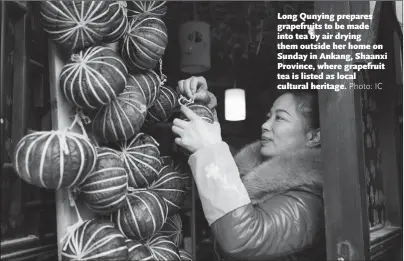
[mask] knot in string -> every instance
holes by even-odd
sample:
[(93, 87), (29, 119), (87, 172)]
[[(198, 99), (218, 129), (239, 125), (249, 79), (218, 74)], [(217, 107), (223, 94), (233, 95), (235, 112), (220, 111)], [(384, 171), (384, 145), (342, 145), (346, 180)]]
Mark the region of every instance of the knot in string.
[(83, 58), (81, 54), (75, 53), (71, 55), (71, 60), (78, 63), (83, 63)]
[[(76, 199), (77, 199), (80, 192), (80, 188), (78, 187), (74, 187), (72, 188), (71, 189), (71, 193), (72, 199), (69, 198), (69, 202), (71, 207), (75, 206), (73, 205)], [(86, 178), (80, 183), (81, 185), (86, 179)]]
[(127, 188), (128, 192), (132, 193), (136, 191), (133, 187), (130, 187), (129, 184)]
[(122, 142), (120, 148), (119, 156), (122, 162), (125, 162), (125, 159), (127, 155), (127, 147), (125, 143), (126, 142)]
[(123, 9), (127, 9), (127, 2), (125, 1), (118, 1), (118, 3), (119, 7)]
[(78, 108), (76, 111), (76, 114), (74, 115), (74, 119), (71, 125), (68, 129), (69, 131), (73, 129), (76, 123), (77, 124), (78, 124), (82, 132), (83, 136), (87, 139), (89, 139), (87, 132), (85, 129), (83, 122), (88, 125), (91, 121), (91, 119), (87, 116), (84, 114), (82, 110)]
[(81, 108), (77, 108), (76, 110), (76, 114), (82, 121), (82, 123), (83, 121), (85, 125), (86, 123), (86, 125), (91, 123), (92, 122), (90, 118), (89, 116), (88, 118), (88, 116), (84, 114), (83, 110)]
[(178, 102), (180, 105), (187, 106), (194, 103), (195, 97), (193, 97), (189, 99), (188, 99), (184, 96), (182, 94), (178, 100)]

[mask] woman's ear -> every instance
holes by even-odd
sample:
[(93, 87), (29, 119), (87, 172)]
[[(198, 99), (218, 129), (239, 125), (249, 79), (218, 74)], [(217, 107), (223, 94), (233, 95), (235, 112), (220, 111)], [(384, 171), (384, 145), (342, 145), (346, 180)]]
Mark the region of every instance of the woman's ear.
[(321, 139), (320, 130), (318, 127), (317, 129), (308, 131), (308, 132), (306, 135), (306, 140), (307, 138), (306, 145), (306, 146), (310, 148), (314, 147), (318, 147), (321, 143)]

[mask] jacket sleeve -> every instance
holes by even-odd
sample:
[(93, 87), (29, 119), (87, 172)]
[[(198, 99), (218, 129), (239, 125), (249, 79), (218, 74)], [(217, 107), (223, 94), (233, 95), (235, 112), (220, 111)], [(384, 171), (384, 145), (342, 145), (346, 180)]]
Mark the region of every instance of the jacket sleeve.
[(231, 212), (219, 219), (211, 225), (212, 231), (221, 249), (225, 255), (239, 259), (250, 260), (262, 260), (274, 259), (293, 254), (312, 246), (315, 242), (321, 232), (322, 220), (322, 202), (320, 198), (303, 191), (301, 192), (292, 192), (276, 196), (258, 205), (249, 204), (241, 207)]
[(322, 206), (322, 199), (304, 191), (299, 192), (295, 191), (275, 196), (258, 205), (253, 205), (244, 186), (241, 181), (237, 167), (229, 151), (227, 144), (221, 143), (198, 151), (191, 156), (189, 161), (201, 201), (205, 216), (222, 251), (228, 257), (247, 260), (265, 260), (287, 255), (311, 246), (321, 224)]
[(210, 225), (218, 219), (230, 212), (240, 207), (251, 203), (249, 196), (240, 178), (240, 174), (228, 147), (227, 143), (221, 142), (199, 150), (190, 156), (188, 161), (191, 168), (192, 172), (198, 191), (205, 217)]

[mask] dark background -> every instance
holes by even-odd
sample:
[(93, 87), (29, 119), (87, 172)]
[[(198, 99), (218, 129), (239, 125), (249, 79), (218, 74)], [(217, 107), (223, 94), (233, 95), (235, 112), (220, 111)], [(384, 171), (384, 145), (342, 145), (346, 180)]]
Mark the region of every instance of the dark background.
[[(210, 91), (217, 96), (218, 102), (217, 112), (220, 124), (221, 123), (223, 139), (236, 149), (260, 137), (262, 123), (273, 102), (281, 92), (276, 89), (277, 82), (276, 71), (277, 36), (276, 27), (278, 23), (277, 13), (297, 13), (304, 12), (309, 13), (313, 12), (313, 2), (220, 2), (196, 2), (197, 19), (209, 23), (211, 30), (211, 69), (201, 75), (207, 79)], [(163, 69), (168, 78), (168, 83), (176, 87), (177, 81), (193, 76), (180, 71), (180, 62), (181, 52), (179, 42), (179, 26), (183, 23), (194, 19), (194, 9), (193, 2), (175, 2), (167, 2), (167, 13), (164, 19), (168, 29), (168, 36), (169, 42), (163, 60)], [(224, 91), (233, 86), (234, 82), (246, 92), (246, 101), (247, 113), (246, 120), (238, 122), (224, 121)], [(256, 54), (259, 43), (262, 22), (262, 38), (258, 54)]]

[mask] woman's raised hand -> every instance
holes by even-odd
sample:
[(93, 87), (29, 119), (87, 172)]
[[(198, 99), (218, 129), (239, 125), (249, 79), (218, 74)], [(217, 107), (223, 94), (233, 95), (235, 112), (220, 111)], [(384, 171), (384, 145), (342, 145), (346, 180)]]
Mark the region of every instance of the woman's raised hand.
[(205, 121), (190, 109), (185, 106), (181, 106), (181, 110), (184, 115), (190, 120), (186, 121), (176, 118), (173, 123), (172, 131), (180, 137), (175, 138), (175, 143), (193, 153), (200, 149), (201, 149), (210, 145), (218, 143), (222, 141), (221, 133), (220, 124), (216, 121), (212, 124)]
[(207, 98), (206, 93), (208, 89), (207, 83), (205, 78), (200, 76), (193, 76), (189, 78), (184, 80), (180, 80), (178, 83), (177, 91), (188, 99), (195, 98), (195, 100), (203, 100)]
[(213, 94), (208, 91), (208, 87), (207, 82), (205, 78), (201, 76), (193, 76), (189, 78), (178, 82), (177, 91), (180, 94), (184, 96), (188, 99), (194, 99), (194, 101), (198, 101), (206, 105), (211, 109), (215, 108), (217, 104), (217, 99)]

